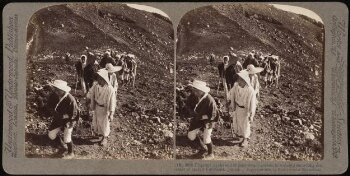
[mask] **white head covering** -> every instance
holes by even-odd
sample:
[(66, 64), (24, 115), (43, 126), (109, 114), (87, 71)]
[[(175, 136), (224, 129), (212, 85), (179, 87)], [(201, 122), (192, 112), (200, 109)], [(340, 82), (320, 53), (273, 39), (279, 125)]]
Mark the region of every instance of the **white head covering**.
[(105, 69), (101, 69), (97, 71), (97, 74), (103, 78), (106, 82), (107, 84), (111, 84), (110, 83), (108, 76), (108, 71)]
[(123, 68), (120, 66), (114, 66), (110, 63), (107, 63), (106, 65), (106, 69), (109, 73), (113, 73), (121, 70)]
[(249, 73), (245, 70), (240, 71), (238, 74), (237, 72), (238, 77), (239, 75), (241, 79), (242, 78), (248, 85), (252, 85), (250, 83)]
[(84, 68), (87, 63), (87, 56), (86, 55), (82, 55), (80, 59), (82, 61), (84, 57), (84, 62), (82, 62)]
[(208, 93), (210, 90), (210, 88), (208, 87), (206, 82), (197, 80), (195, 80), (190, 84), (188, 85), (192, 87), (193, 87), (204, 92), (204, 93)]
[(52, 83), (49, 83), (49, 85), (53, 86), (59, 89), (65, 91), (63, 92), (68, 92), (72, 89), (67, 85), (67, 82), (62, 80), (56, 80)]
[(247, 67), (246, 71), (250, 74), (255, 74), (260, 72), (264, 70), (264, 68), (258, 67), (253, 66), (255, 65), (249, 64)]
[(230, 60), (229, 56), (225, 55), (224, 57), (223, 55), (223, 60), (225, 60), (225, 58), (228, 62)]

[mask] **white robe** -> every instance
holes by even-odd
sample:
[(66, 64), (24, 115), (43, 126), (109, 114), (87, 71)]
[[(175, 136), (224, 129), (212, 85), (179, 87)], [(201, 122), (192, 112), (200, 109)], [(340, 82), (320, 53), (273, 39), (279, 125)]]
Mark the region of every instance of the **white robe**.
[[(228, 99), (231, 101), (230, 106), (230, 114), (233, 119), (233, 128), (236, 134), (245, 138), (249, 138), (251, 133), (250, 124), (252, 120), (253, 122), (253, 117), (255, 116), (256, 106), (256, 95), (254, 90), (253, 87), (247, 85), (243, 88), (242, 88), (237, 84), (239, 83), (235, 83), (233, 87), (230, 91), (228, 95)], [(250, 120), (248, 119), (251, 118)]]
[(257, 96), (259, 96), (260, 84), (259, 85), (258, 75), (255, 74), (251, 77), (250, 82)]
[(118, 86), (117, 75), (114, 73), (109, 76), (109, 80), (111, 84), (111, 85), (113, 88), (115, 92), (115, 97), (114, 95), (115, 99), (115, 103), (117, 103), (117, 96)]
[(87, 97), (91, 100), (90, 105), (90, 109), (94, 111), (92, 125), (95, 133), (100, 134), (104, 136), (108, 136), (110, 132), (110, 123), (108, 117), (111, 113), (113, 115), (115, 110), (116, 104), (115, 92), (112, 86), (109, 84), (102, 87), (97, 83), (94, 83), (94, 84), (87, 94)]
[(115, 91), (116, 95), (117, 93), (118, 87), (118, 83), (116, 74), (114, 73), (109, 76), (109, 80), (111, 84), (111, 85)]
[(81, 77), (80, 76), (79, 81), (81, 85), (81, 87), (83, 94), (86, 94), (87, 89), (86, 91), (85, 81), (83, 77)]

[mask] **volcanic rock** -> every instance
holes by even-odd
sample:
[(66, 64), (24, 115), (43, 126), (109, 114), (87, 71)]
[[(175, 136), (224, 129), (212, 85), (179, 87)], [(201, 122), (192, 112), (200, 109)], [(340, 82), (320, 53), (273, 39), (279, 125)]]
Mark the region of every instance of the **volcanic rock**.
[(304, 135), (306, 140), (314, 140), (315, 138), (314, 134), (309, 132), (305, 132)]
[(300, 119), (292, 119), (293, 122), (295, 122), (301, 126), (303, 125), (302, 120)]
[(286, 116), (283, 116), (282, 119), (284, 121), (290, 121), (290, 118)]
[(301, 111), (299, 110), (293, 110), (295, 111), (291, 111), (286, 114), (289, 115), (297, 116), (301, 115)]
[(173, 136), (174, 136), (172, 132), (168, 130), (164, 130), (162, 131), (165, 138), (173, 138)]

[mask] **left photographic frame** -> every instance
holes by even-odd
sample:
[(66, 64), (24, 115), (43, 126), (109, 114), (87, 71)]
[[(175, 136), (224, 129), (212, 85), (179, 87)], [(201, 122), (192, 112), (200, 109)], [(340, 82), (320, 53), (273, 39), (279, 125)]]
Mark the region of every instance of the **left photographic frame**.
[(172, 23), (168, 16), (160, 10), (153, 7), (133, 4), (109, 3), (74, 3), (68, 4), (55, 5), (40, 9), (30, 19), (27, 26), (27, 65), (25, 135), (25, 156), (29, 158), (64, 158), (87, 159), (173, 159), (173, 154), (173, 85), (174, 79), (173, 62), (174, 32)]

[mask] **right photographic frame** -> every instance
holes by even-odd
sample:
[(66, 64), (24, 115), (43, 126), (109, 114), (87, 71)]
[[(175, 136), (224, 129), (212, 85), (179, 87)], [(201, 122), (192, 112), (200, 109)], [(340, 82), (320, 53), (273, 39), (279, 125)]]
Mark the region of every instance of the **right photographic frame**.
[(232, 160), (281, 160), (318, 161), (324, 158), (324, 132), (323, 91), (324, 83), (323, 79), (324, 57), (324, 25), (322, 19), (314, 12), (301, 7), (275, 4), (251, 3), (247, 4), (235, 3), (204, 6), (188, 12), (181, 19), (177, 28), (176, 71), (176, 119), (177, 123), (176, 136), (176, 159)]

